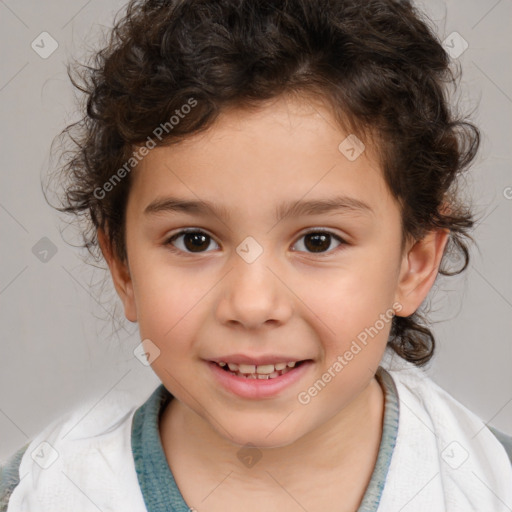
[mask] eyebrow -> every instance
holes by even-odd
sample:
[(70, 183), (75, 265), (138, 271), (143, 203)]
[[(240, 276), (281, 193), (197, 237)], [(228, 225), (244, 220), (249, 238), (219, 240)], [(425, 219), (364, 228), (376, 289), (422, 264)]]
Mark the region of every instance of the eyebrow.
[[(275, 217), (277, 222), (291, 216), (318, 215), (316, 214), (337, 213), (374, 214), (373, 209), (367, 204), (355, 198), (344, 196), (334, 196), (336, 197), (318, 200), (299, 200), (284, 203), (277, 207), (275, 213)], [(167, 197), (154, 200), (144, 210), (145, 215), (178, 212), (194, 215), (214, 215), (226, 221), (230, 216), (229, 210), (220, 205), (216, 205), (207, 201), (197, 201), (174, 197)]]

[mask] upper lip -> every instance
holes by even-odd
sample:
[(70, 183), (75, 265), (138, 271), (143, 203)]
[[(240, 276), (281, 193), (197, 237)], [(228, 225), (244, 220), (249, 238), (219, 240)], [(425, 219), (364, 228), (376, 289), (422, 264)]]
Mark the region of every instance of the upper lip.
[(298, 358), (291, 356), (285, 356), (278, 354), (273, 355), (271, 354), (259, 356), (250, 356), (243, 354), (233, 354), (214, 358), (210, 360), (217, 363), (222, 362), (229, 363), (253, 365), (257, 366), (262, 365), (282, 363), (295, 362), (305, 360), (305, 358)]

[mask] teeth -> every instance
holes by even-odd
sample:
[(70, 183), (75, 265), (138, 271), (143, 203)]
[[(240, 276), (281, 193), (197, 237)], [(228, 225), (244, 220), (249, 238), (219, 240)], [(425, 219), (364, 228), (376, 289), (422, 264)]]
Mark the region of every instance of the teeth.
[(260, 366), (253, 365), (230, 363), (219, 361), (218, 365), (222, 367), (228, 366), (230, 371), (233, 376), (249, 379), (259, 379), (264, 380), (276, 378), (290, 371), (296, 366), (296, 362), (280, 363), (275, 364), (259, 365)]
[[(288, 367), (291, 368), (295, 367), (296, 362), (289, 362), (287, 363), (281, 363), (261, 365), (256, 366), (256, 365), (241, 364), (231, 363), (227, 363), (227, 364), (231, 372), (238, 372), (246, 374), (270, 375), (275, 372), (283, 370)], [(217, 364), (222, 367), (226, 366), (226, 363), (221, 361)]]
[(275, 371), (275, 369), (273, 364), (269, 364), (267, 365), (260, 365), (256, 367), (256, 373), (259, 374), (268, 375)]
[(238, 371), (245, 374), (251, 374), (255, 373), (256, 366), (255, 365), (251, 365), (241, 364), (239, 365), (238, 366)]

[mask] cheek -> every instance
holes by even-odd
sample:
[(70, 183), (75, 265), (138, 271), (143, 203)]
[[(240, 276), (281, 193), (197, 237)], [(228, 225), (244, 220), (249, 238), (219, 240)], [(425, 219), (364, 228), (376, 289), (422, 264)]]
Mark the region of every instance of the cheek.
[(357, 327), (363, 328), (369, 323), (375, 322), (381, 313), (385, 313), (393, 302), (394, 292), (393, 283), (389, 273), (371, 268), (363, 268), (359, 270), (352, 267), (338, 273), (330, 273), (323, 283), (308, 289), (306, 302), (322, 321), (333, 330), (335, 335), (347, 334)]
[(360, 264), (349, 266), (341, 271), (332, 272), (320, 282), (304, 291), (306, 298), (307, 312), (311, 325), (316, 325), (318, 337), (322, 342), (325, 359), (322, 363), (328, 368), (341, 356), (346, 355), (343, 372), (346, 377), (335, 379), (339, 382), (345, 382), (345, 378), (354, 379), (354, 386), (358, 381), (361, 368), (377, 368), (386, 346), (392, 321), (392, 307), (394, 296), (392, 272), (388, 272), (382, 261), (380, 267), (361, 260)]
[(200, 312), (202, 301), (206, 291), (203, 286), (197, 286), (194, 280), (187, 277), (186, 273), (156, 265), (145, 264), (133, 270), (134, 293), (136, 298), (139, 328), (141, 337), (151, 339), (163, 349), (170, 344), (179, 348), (179, 341), (189, 339), (194, 326), (198, 321), (197, 316)]

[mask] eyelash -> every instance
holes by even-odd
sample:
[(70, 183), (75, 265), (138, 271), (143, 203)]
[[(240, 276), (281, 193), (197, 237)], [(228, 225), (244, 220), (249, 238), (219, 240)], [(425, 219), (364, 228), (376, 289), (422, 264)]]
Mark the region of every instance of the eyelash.
[[(202, 230), (197, 228), (188, 228), (180, 231), (165, 240), (164, 244), (170, 251), (174, 253), (190, 255), (207, 253), (211, 251), (202, 251), (195, 253), (181, 250), (172, 245), (172, 242), (184, 235), (192, 233), (195, 234), (203, 234), (212, 240), (214, 239), (209, 234)], [(302, 234), (299, 240), (308, 235), (313, 234), (321, 234), (330, 236), (340, 243), (340, 245), (334, 249), (328, 251), (315, 253), (316, 252), (307, 252), (307, 254), (315, 255), (321, 257), (329, 256), (338, 250), (342, 250), (343, 246), (350, 245), (338, 235), (328, 230), (318, 228), (314, 228)], [(305, 252), (303, 251), (294, 251), (297, 252)]]

